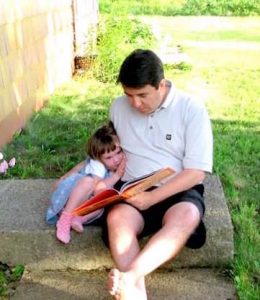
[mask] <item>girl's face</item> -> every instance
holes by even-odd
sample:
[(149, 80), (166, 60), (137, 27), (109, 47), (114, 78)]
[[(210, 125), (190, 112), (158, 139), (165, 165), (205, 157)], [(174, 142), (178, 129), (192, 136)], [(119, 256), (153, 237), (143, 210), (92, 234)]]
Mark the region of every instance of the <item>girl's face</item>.
[(116, 171), (121, 162), (122, 162), (124, 154), (120, 146), (118, 145), (117, 144), (115, 150), (108, 152), (107, 152), (102, 155), (101, 156), (101, 162), (105, 165), (107, 169), (114, 172), (115, 171)]

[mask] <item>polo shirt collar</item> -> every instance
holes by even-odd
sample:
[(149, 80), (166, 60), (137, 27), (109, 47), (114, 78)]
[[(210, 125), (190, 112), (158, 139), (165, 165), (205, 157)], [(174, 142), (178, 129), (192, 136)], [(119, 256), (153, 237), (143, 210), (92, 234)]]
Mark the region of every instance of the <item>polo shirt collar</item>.
[(174, 98), (176, 93), (176, 89), (172, 82), (170, 80), (166, 80), (166, 83), (169, 87), (169, 91), (165, 100), (162, 104), (156, 111), (159, 111), (161, 109), (167, 108), (168, 105), (172, 102)]

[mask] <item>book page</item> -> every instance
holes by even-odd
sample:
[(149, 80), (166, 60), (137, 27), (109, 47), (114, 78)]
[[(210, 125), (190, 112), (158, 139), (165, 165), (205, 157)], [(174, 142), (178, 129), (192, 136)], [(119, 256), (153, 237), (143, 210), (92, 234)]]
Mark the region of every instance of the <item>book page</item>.
[(140, 180), (136, 181), (132, 184), (128, 185), (129, 184), (126, 184), (121, 192), (122, 195), (127, 198), (137, 194), (138, 193), (142, 192), (153, 186), (157, 184), (164, 179), (168, 177), (173, 175), (175, 172), (174, 170), (168, 167), (167, 168), (161, 169), (155, 172), (148, 175)]
[(128, 181), (123, 184), (120, 189), (120, 192), (126, 191), (132, 187), (136, 186), (138, 184), (147, 178), (156, 173), (156, 171), (151, 173), (150, 174), (139, 177)]

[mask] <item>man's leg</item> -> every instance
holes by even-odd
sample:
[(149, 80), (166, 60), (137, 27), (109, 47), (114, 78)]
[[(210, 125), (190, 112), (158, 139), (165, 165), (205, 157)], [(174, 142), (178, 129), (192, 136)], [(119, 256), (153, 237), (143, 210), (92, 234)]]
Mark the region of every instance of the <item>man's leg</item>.
[[(128, 290), (124, 292), (124, 285), (119, 292), (121, 296), (115, 299), (132, 299), (126, 295), (131, 295), (130, 286), (135, 286), (138, 281), (156, 269), (170, 259), (174, 258), (181, 250), (184, 246), (190, 235), (198, 225), (200, 220), (200, 213), (194, 204), (187, 202), (181, 202), (169, 208), (164, 217), (162, 227), (148, 242), (141, 252), (140, 251), (136, 252), (135, 256), (132, 256), (126, 267), (126, 271), (121, 270), (119, 262), (125, 258), (121, 257), (117, 262), (118, 257), (117, 246), (113, 243), (119, 243), (120, 238), (113, 240), (111, 235), (111, 251), (116, 263), (119, 268), (121, 280), (125, 282), (125, 287), (129, 281)], [(120, 228), (118, 234), (120, 237)], [(124, 254), (127, 256), (127, 250)]]
[[(127, 282), (123, 283), (124, 279), (121, 277), (121, 273), (128, 271), (130, 265), (140, 252), (139, 242), (138, 244), (137, 235), (142, 231), (144, 224), (141, 214), (136, 209), (129, 205), (120, 204), (113, 207), (110, 211), (107, 218), (110, 249), (110, 250), (118, 269), (111, 270), (109, 277), (108, 286), (110, 294), (114, 296), (117, 299), (134, 299), (143, 300), (147, 299), (144, 278), (143, 276), (131, 284), (128, 279)], [(125, 283), (130, 288), (126, 290)], [(127, 293), (127, 296), (123, 295)]]

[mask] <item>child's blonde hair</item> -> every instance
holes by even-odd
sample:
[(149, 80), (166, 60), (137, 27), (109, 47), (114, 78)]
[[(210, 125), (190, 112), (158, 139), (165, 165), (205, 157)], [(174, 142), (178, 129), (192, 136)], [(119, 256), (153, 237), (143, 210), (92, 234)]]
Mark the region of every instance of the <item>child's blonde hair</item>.
[(86, 151), (90, 158), (97, 160), (100, 160), (102, 155), (107, 152), (114, 151), (119, 144), (119, 139), (117, 135), (113, 124), (111, 120), (109, 122), (98, 129), (90, 138), (87, 143), (86, 147)]

